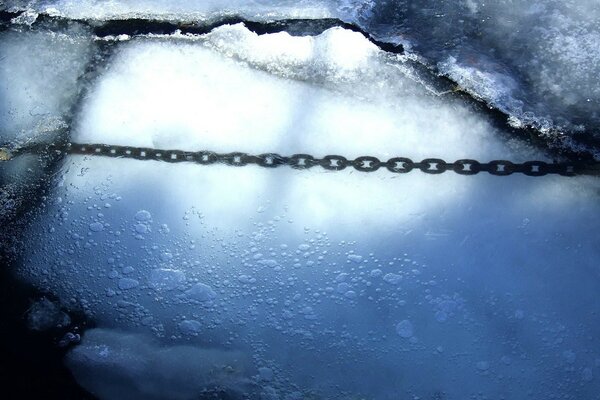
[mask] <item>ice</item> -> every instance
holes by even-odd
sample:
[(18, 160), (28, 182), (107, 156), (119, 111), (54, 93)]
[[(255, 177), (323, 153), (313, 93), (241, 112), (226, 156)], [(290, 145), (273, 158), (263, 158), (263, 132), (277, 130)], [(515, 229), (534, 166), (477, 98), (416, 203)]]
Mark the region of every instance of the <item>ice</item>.
[(58, 15), (76, 19), (96, 19), (100, 20), (109, 19), (144, 17), (187, 20), (203, 20), (231, 15), (239, 15), (254, 19), (301, 18), (322, 18), (332, 16), (331, 6), (322, 1), (312, 0), (302, 0), (298, 1), (286, 0), (235, 0), (231, 1), (217, 0), (204, 1), (200, 0), (179, 0), (169, 1), (161, 0), (157, 1), (139, 0), (130, 1), (118, 0), (103, 1), (89, 0), (78, 1), (70, 0), (46, 1), (42, 2), (25, 0), (7, 1), (7, 5), (15, 9), (30, 9), (54, 15)]
[(71, 321), (70, 317), (66, 313), (62, 311), (59, 304), (57, 304), (46, 298), (42, 298), (31, 305), (28, 311), (27, 320), (29, 328), (36, 331), (43, 331), (55, 328), (65, 327), (69, 325)]
[(369, 30), (393, 40), (401, 40), (408, 44), (412, 52), (421, 56), (468, 91), (485, 100), (513, 117), (512, 124), (534, 126), (549, 135), (552, 130), (571, 132), (588, 131), (586, 140), (593, 136), (597, 141), (597, 126), (600, 120), (597, 110), (600, 99), (600, 92), (594, 82), (599, 72), (600, 48), (600, 31), (597, 24), (600, 12), (595, 1), (556, 1), (532, 2), (524, 0), (504, 0), (491, 2), (480, 0), (445, 2), (424, 0), (412, 1), (375, 2), (362, 20)]
[[(27, 247), (20, 276), (88, 315), (99, 328), (83, 332), (81, 344), (69, 351), (68, 364), (80, 384), (102, 398), (192, 398), (215, 386), (251, 397), (339, 399), (366, 397), (381, 400), (405, 398), (501, 398), (595, 398), (599, 384), (584, 369), (596, 369), (598, 315), (589, 312), (597, 307), (598, 211), (598, 182), (592, 178), (461, 176), (374, 172), (277, 169), (179, 164), (69, 155), (57, 174), (59, 182), (23, 237)], [(545, 152), (505, 132), (486, 114), (455, 96), (435, 94), (424, 82), (414, 79), (412, 57), (385, 54), (358, 33), (336, 27), (317, 36), (293, 37), (285, 33), (258, 36), (239, 24), (220, 27), (205, 36), (149, 36), (112, 43), (107, 61), (99, 76), (90, 82), (73, 115), (72, 141), (200, 150), (327, 154), (392, 156), (526, 160), (531, 158), (550, 159)], [(273, 371), (265, 382), (258, 367)], [(102, 222), (103, 231), (94, 232), (90, 225)], [(530, 397), (523, 388), (541, 388)]]
[[(579, 134), (586, 131), (581, 141), (595, 141), (597, 152), (600, 94), (595, 78), (600, 71), (600, 31), (597, 25), (600, 12), (594, 0), (546, 1), (536, 4), (526, 0), (502, 0), (498, 1), (466, 0), (447, 2), (432, 0), (401, 0), (383, 1), (369, 0), (237, 1), (233, 2), (220, 0), (207, 1), (91, 1), (56, 0), (47, 2), (27, 1), (8, 1), (6, 7), (12, 10), (25, 10), (21, 17), (27, 23), (38, 13), (81, 19), (103, 20), (133, 18), (186, 21), (205, 24), (231, 16), (241, 17), (254, 21), (268, 21), (299, 18), (336, 18), (355, 24), (381, 40), (405, 45), (408, 51), (424, 63), (455, 81), (460, 88), (487, 102), (508, 115), (510, 123), (519, 127), (531, 126), (564, 146), (575, 144), (561, 137), (561, 133)], [(361, 60), (362, 49), (355, 44), (342, 53), (328, 51), (334, 61), (350, 65)], [(280, 49), (282, 42), (275, 39), (266, 46), (270, 50), (262, 50), (259, 57), (267, 58)], [(307, 57), (306, 47), (295, 47), (288, 52)], [(237, 47), (232, 40), (227, 46)]]
[(33, 31), (21, 32), (10, 30), (0, 33), (0, 74), (2, 81), (0, 89), (0, 144), (10, 143), (21, 144), (26, 141), (37, 140), (47, 142), (54, 140), (57, 132), (66, 128), (71, 111), (79, 91), (78, 78), (82, 75), (90, 57), (91, 38), (83, 28), (75, 24), (64, 32)]
[(208, 391), (216, 387), (224, 389), (232, 395), (243, 393), (248, 386), (248, 380), (251, 371), (246, 371), (248, 362), (244, 355), (236, 352), (183, 345), (164, 347), (147, 335), (122, 333), (108, 330), (95, 329), (87, 332), (80, 346), (70, 353), (67, 359), (67, 363), (81, 384), (100, 398), (126, 398), (134, 400), (169, 399), (188, 399), (204, 391)]

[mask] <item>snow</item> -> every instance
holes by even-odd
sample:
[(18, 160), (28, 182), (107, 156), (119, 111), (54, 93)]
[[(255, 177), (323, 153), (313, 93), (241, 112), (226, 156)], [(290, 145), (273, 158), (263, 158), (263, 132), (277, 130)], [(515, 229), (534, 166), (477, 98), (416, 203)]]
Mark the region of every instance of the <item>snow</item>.
[[(362, 396), (375, 399), (434, 398), (444, 392), (447, 398), (528, 398), (529, 387), (539, 388), (534, 398), (598, 398), (598, 327), (597, 302), (600, 213), (598, 180), (587, 177), (511, 177), (409, 174), (396, 175), (384, 170), (373, 172), (245, 168), (69, 156), (56, 172), (57, 182), (23, 239), (28, 249), (19, 276), (88, 315), (98, 328), (82, 332), (81, 342), (69, 351), (66, 362), (80, 384), (102, 399), (178, 399), (197, 397), (203, 390), (217, 386), (234, 393), (251, 393), (256, 398), (348, 398)], [(130, 38), (113, 44), (106, 63), (94, 80), (87, 82), (72, 116), (73, 141), (196, 150), (336, 154), (350, 158), (367, 154), (385, 159), (391, 156), (525, 160), (549, 159), (546, 153), (502, 130), (486, 115), (456, 97), (432, 93), (430, 82), (415, 79), (413, 58), (383, 53), (361, 35), (336, 27), (316, 36), (293, 37), (285, 33), (258, 36), (240, 25), (219, 27), (207, 35)], [(155, 7), (158, 3), (113, 4), (61, 2), (55, 12), (121, 14), (119, 7)], [(517, 80), (496, 81), (498, 76), (473, 68), (474, 77), (493, 85), (520, 89)], [(512, 91), (486, 92), (501, 102), (513, 95)], [(39, 38), (17, 35), (3, 46)], [(474, 0), (467, 7), (475, 13), (483, 6)], [(79, 60), (84, 55), (74, 50), (69, 56)], [(61, 76), (59, 68), (48, 76)]]

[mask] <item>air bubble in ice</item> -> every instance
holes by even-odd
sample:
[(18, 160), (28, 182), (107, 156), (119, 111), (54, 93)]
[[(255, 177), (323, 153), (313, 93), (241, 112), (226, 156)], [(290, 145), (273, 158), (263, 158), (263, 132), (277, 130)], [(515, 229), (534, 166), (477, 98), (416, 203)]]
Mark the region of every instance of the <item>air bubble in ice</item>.
[(344, 282), (340, 283), (339, 283), (337, 287), (337, 292), (339, 293), (343, 293), (347, 292), (350, 288), (350, 286), (348, 283)]
[(572, 364), (575, 362), (576, 358), (576, 354), (571, 350), (566, 350), (562, 353), (563, 357), (567, 363)]
[(435, 317), (438, 322), (444, 322), (447, 320), (448, 316), (446, 312), (442, 311), (438, 311), (437, 313), (436, 311)]
[(413, 328), (413, 324), (408, 320), (403, 320), (397, 324), (396, 327), (396, 331), (398, 335), (404, 338), (411, 338), (413, 335), (414, 330)]
[(143, 234), (147, 233), (148, 231), (148, 226), (144, 224), (138, 223), (140, 224), (136, 224), (134, 228), (135, 228), (136, 233)]
[(120, 290), (127, 290), (132, 289), (138, 286), (139, 284), (140, 283), (136, 280), (131, 278), (121, 278), (118, 282), (118, 286)]
[(274, 373), (273, 375), (273, 370), (270, 368), (264, 367), (262, 367), (258, 369), (259, 377), (260, 380), (265, 381), (270, 381), (273, 379)]
[(402, 278), (401, 275), (396, 274), (392, 273), (387, 273), (389, 274), (384, 275), (383, 280), (388, 283), (393, 284), (399, 284)]
[(210, 286), (203, 283), (197, 283), (190, 288), (190, 289), (186, 291), (186, 295), (191, 299), (201, 302), (207, 302), (213, 300), (217, 295), (216, 293)]
[(476, 366), (479, 371), (484, 372), (488, 370), (489, 368), (490, 367), (488, 362), (486, 361), (481, 361), (477, 362)]
[(201, 323), (196, 320), (185, 320), (179, 323), (179, 328), (181, 332), (185, 335), (193, 336), (197, 336), (198, 335), (200, 331), (202, 326)]
[(363, 257), (359, 255), (353, 254), (349, 254), (347, 257), (348, 260), (353, 262), (355, 263), (359, 263), (362, 261)]
[(93, 232), (99, 232), (103, 230), (104, 229), (104, 225), (100, 222), (94, 222), (90, 224), (89, 225), (89, 230)]
[(137, 221), (144, 222), (150, 221), (152, 217), (151, 216), (150, 212), (149, 212), (145, 210), (140, 210), (135, 214), (135, 218)]
[(375, 269), (371, 271), (370, 274), (371, 277), (378, 277), (382, 275), (383, 274), (382, 270), (378, 269)]
[(151, 271), (149, 279), (149, 283), (151, 287), (157, 290), (173, 290), (181, 286), (185, 281), (185, 275), (182, 271), (171, 269), (162, 268)]

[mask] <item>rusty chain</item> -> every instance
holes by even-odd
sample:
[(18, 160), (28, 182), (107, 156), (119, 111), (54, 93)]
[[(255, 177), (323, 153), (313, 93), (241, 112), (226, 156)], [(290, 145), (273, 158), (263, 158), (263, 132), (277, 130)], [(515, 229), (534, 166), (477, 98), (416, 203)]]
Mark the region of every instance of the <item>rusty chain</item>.
[(67, 143), (65, 144), (34, 145), (16, 149), (11, 151), (6, 148), (0, 148), (0, 160), (9, 160), (20, 154), (40, 154), (50, 152), (143, 160), (153, 160), (173, 163), (186, 162), (208, 165), (219, 163), (238, 167), (252, 164), (267, 168), (273, 168), (286, 165), (296, 169), (307, 169), (317, 166), (330, 171), (339, 171), (350, 167), (362, 172), (373, 172), (383, 168), (394, 173), (406, 173), (416, 170), (429, 174), (439, 174), (449, 171), (462, 175), (473, 175), (483, 172), (498, 176), (506, 176), (516, 173), (520, 173), (530, 176), (542, 176), (550, 174), (556, 174), (564, 176), (587, 175), (600, 175), (600, 162), (561, 162), (527, 161), (520, 164), (505, 160), (497, 160), (482, 162), (472, 159), (461, 159), (450, 163), (438, 158), (427, 158), (420, 161), (414, 161), (409, 158), (399, 157), (382, 160), (372, 156), (364, 156), (352, 159), (339, 155), (326, 155), (320, 159), (308, 154), (294, 154), (286, 157), (276, 153), (268, 153), (253, 155), (243, 152), (221, 153), (209, 151), (198, 151), (166, 150), (150, 148), (99, 144), (85, 144)]

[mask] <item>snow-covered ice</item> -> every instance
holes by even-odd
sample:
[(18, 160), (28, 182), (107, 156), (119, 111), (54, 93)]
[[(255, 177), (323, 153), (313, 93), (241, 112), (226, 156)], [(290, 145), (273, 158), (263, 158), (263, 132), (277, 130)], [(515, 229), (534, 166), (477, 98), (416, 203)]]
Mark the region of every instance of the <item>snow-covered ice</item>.
[(11, 0), (4, 7), (10, 10), (26, 10), (24, 18), (40, 13), (78, 19), (105, 20), (131, 18), (143, 18), (200, 23), (209, 23), (233, 16), (255, 21), (267, 21), (304, 18), (310, 19), (335, 18), (358, 25), (375, 37), (384, 41), (403, 44), (408, 51), (427, 65), (454, 80), (461, 88), (482, 99), (510, 116), (509, 120), (515, 127), (531, 126), (564, 146), (578, 147), (571, 141), (562, 135), (578, 136), (579, 143), (595, 140), (597, 153), (600, 95), (596, 79), (600, 71), (600, 30), (597, 22), (600, 18), (600, 9), (595, 0), (547, 0), (533, 3), (527, 0), (500, 0), (496, 1), (472, 0), (441, 1), (433, 0), (403, 0), (381, 1), (374, 0), (228, 1), (219, 0), (205, 1), (124, 0), (94, 1), (55, 0), (51, 1)]

